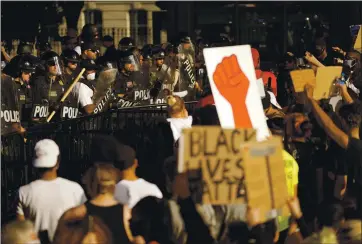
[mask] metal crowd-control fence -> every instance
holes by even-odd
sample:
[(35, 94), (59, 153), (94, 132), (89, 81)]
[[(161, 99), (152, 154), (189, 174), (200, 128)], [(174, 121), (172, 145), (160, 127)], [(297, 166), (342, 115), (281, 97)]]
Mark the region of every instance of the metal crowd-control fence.
[[(1, 206), (2, 222), (7, 221), (15, 216), (17, 192), (20, 186), (27, 184), (37, 178), (36, 173), (32, 167), (33, 152), (35, 144), (40, 140), (46, 138), (53, 139), (59, 145), (61, 152), (61, 161), (58, 175), (74, 181), (80, 182), (82, 175), (90, 165), (90, 147), (93, 136), (101, 133), (113, 135), (122, 141), (134, 147), (136, 151), (140, 166), (138, 173), (143, 177), (156, 183), (162, 184), (162, 178), (160, 174), (163, 160), (173, 154), (173, 136), (169, 126), (165, 119), (167, 118), (167, 112), (164, 105), (150, 105), (146, 106), (111, 110), (98, 114), (61, 122), (48, 124), (31, 129), (26, 135), (26, 143), (23, 136), (18, 134), (11, 134), (1, 137), (1, 181), (2, 195)], [(196, 102), (189, 102), (185, 105), (191, 114)]]

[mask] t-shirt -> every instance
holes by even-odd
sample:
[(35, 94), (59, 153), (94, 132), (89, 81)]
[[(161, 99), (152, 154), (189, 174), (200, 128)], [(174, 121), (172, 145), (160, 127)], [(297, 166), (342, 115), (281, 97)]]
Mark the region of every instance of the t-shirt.
[(167, 120), (169, 123), (173, 133), (174, 141), (176, 141), (180, 138), (182, 130), (183, 129), (187, 128), (191, 128), (192, 122), (192, 116), (189, 116), (185, 118), (168, 118)]
[(163, 197), (162, 193), (156, 185), (146, 181), (143, 179), (138, 179), (134, 181), (122, 180), (116, 185), (115, 194), (115, 199), (121, 203), (127, 205), (131, 208), (132, 208), (142, 199), (149, 196), (153, 196), (162, 199)]
[(48, 231), (49, 240), (53, 239), (59, 219), (65, 211), (82, 204), (87, 201), (83, 188), (77, 183), (59, 177), (54, 180), (49, 181), (39, 180), (34, 181), (27, 185), (20, 187), (19, 192), (19, 200), (17, 208), (17, 214), (24, 215), (26, 219), (29, 219), (34, 222), (36, 231), (41, 232)]
[[(299, 167), (296, 161), (289, 153), (284, 150), (283, 149), (282, 155), (285, 166), (286, 182), (287, 182), (288, 196), (293, 197), (295, 196), (295, 186), (298, 185), (298, 177)], [(289, 226), (289, 217), (284, 217), (278, 216), (278, 223), (279, 231), (281, 231), (286, 230)]]
[(74, 96), (78, 102), (79, 106), (83, 108), (88, 105), (93, 104), (92, 98), (94, 93), (93, 90), (86, 85), (80, 82), (78, 82), (74, 87), (72, 91), (72, 92)]

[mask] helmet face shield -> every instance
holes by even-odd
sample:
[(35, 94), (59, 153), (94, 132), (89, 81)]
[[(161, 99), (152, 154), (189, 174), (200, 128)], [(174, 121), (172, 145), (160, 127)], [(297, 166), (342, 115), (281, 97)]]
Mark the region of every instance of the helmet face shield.
[(53, 57), (46, 62), (49, 67), (55, 67), (54, 75), (62, 75), (61, 67), (59, 59), (56, 55), (55, 57)]
[(129, 62), (133, 65), (134, 71), (139, 71), (140, 69), (140, 63), (138, 57), (134, 55), (131, 55), (127, 58), (129, 58), (131, 62)]

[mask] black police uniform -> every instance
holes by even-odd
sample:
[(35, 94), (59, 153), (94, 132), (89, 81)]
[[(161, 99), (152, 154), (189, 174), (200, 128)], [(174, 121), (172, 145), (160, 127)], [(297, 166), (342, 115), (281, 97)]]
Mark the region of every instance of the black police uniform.
[(33, 98), (32, 100), (33, 95), (31, 86), (20, 80), (15, 80), (14, 83), (14, 87), (16, 91), (17, 99), (19, 103), (20, 120), (22, 124), (26, 127), (31, 120), (31, 114), (32, 110)]
[[(60, 100), (62, 96), (65, 91), (65, 87), (64, 83), (58, 75), (52, 82), (49, 77), (43, 76), (38, 76), (34, 82), (33, 91), (33, 104), (36, 105), (48, 105), (49, 109), (49, 114), (54, 110), (62, 109), (58, 106), (60, 105)], [(43, 110), (38, 112), (43, 114), (48, 111)], [(59, 116), (55, 116), (53, 120), (59, 120)], [(36, 110), (33, 113), (33, 117), (37, 117), (36, 114)], [(45, 122), (44, 119), (39, 121), (40, 123)], [(35, 105), (33, 111), (34, 109), (37, 109)]]
[(1, 135), (4, 135), (10, 133), (14, 131), (13, 126), (14, 123), (20, 123), (20, 121), (19, 104), (17, 100), (18, 96), (14, 87), (14, 83), (13, 79), (9, 76), (2, 74), (1, 77)]

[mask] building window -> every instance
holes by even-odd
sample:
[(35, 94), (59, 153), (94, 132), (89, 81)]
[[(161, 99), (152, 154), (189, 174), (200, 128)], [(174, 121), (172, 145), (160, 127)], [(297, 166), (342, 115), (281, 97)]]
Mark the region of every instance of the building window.
[(146, 44), (147, 44), (148, 31), (147, 24), (147, 11), (145, 10), (130, 10), (130, 17), (131, 37), (135, 40), (136, 44), (137, 45), (142, 46)]

